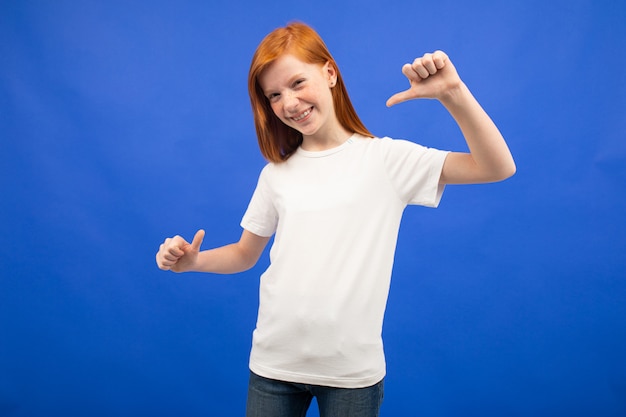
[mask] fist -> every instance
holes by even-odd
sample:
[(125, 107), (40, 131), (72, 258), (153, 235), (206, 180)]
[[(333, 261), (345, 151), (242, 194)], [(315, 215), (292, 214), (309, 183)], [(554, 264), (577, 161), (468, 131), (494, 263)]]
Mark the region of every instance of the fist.
[(410, 87), (406, 90), (398, 93), (389, 98), (386, 104), (388, 107), (408, 100), (422, 98), (434, 98), (439, 99), (452, 89), (456, 88), (460, 85), (461, 81), (454, 66), (446, 54), (442, 51), (434, 51), (436, 52), (426, 54), (419, 58), (417, 58), (410, 64), (406, 64), (402, 67), (402, 71), (409, 81)]
[(160, 246), (156, 256), (156, 262), (159, 268), (163, 270), (171, 270), (175, 272), (182, 272), (191, 270), (194, 268), (201, 244), (205, 234), (204, 230), (198, 230), (195, 235), (192, 243), (187, 242), (185, 239), (178, 235), (171, 238), (167, 238)]

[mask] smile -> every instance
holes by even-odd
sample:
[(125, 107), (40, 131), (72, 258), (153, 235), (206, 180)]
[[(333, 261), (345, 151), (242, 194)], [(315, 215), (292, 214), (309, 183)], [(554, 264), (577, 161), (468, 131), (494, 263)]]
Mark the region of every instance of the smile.
[(295, 121), (297, 122), (303, 119), (309, 115), (311, 113), (312, 109), (313, 108), (310, 108), (308, 109), (299, 115), (291, 118)]

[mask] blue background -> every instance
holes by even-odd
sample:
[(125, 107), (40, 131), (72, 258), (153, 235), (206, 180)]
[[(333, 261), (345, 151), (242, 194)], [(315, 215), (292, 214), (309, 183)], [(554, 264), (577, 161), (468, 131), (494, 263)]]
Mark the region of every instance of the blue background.
[(325, 39), (341, 69), (356, 109), (373, 134), (410, 139), (431, 147), (464, 151), (466, 147), (456, 125), (437, 101), (413, 101), (387, 110), (385, 99), (408, 86), (400, 66), (434, 48), (446, 50), (471, 89), (502, 130), (517, 161), (518, 174), (499, 184), (448, 187), (438, 210), (410, 206), (403, 219), (384, 333), (388, 363), (384, 416), (625, 416), (626, 412), (626, 7), (625, 1), (356, 1), (274, 2), (200, 1), (22, 1), (0, 0), (0, 416), (242, 416), (248, 379), (247, 362), (257, 306), (258, 277), (268, 263), (266, 253), (254, 270), (231, 276), (175, 274), (158, 270), (153, 257), (162, 239), (178, 233), (190, 239), (198, 227), (208, 230), (203, 249), (232, 242), (240, 236), (239, 223), (264, 162), (257, 148), (245, 81), (252, 53), (265, 34), (295, 18), (313, 25)]

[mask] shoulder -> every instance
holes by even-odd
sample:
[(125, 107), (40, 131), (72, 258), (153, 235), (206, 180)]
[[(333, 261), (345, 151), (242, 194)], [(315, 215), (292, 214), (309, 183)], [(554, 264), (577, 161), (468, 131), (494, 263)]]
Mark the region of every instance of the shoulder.
[(275, 185), (285, 180), (285, 178), (289, 178), (298, 165), (297, 160), (297, 155), (293, 155), (285, 161), (279, 162), (268, 162), (261, 170), (259, 176), (258, 183), (266, 187), (272, 188)]
[(417, 143), (410, 141), (406, 139), (396, 138), (392, 138), (387, 136), (375, 137), (368, 137), (360, 135), (355, 135), (353, 139), (357, 142), (365, 146), (376, 147), (382, 149), (403, 149), (412, 148), (427, 149), (426, 147)]
[(262, 186), (266, 187), (273, 182), (273, 177), (275, 179), (276, 163), (270, 162), (263, 166), (259, 174), (257, 187)]
[(404, 139), (395, 139), (388, 137), (382, 137), (377, 141), (376, 146), (378, 149), (377, 153), (387, 171), (408, 170), (413, 171), (416, 169), (427, 169), (441, 166), (449, 151), (428, 147), (412, 141)]
[(398, 159), (403, 159), (410, 155), (416, 156), (436, 151), (436, 150), (406, 139), (398, 139), (385, 136), (378, 138), (370, 139), (370, 144), (369, 146), (376, 150), (384, 160), (392, 159), (393, 160)]
[(404, 139), (397, 139), (386, 136), (380, 137), (368, 137), (356, 135), (351, 139), (357, 146), (352, 147), (360, 150), (361, 155), (369, 155), (369, 157), (374, 157), (386, 163), (404, 159), (410, 156), (414, 158), (430, 152), (438, 152), (438, 150), (430, 148), (414, 142)]

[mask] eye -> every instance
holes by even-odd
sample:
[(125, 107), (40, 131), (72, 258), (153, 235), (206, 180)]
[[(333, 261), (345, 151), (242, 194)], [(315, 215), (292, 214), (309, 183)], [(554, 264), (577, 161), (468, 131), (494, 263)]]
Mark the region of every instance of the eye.
[(294, 81), (293, 86), (294, 88), (302, 85), (306, 80), (304, 79), (296, 79), (298, 80)]
[(276, 99), (281, 95), (278, 93), (269, 93), (271, 94), (267, 95), (267, 99), (271, 102), (276, 101)]

